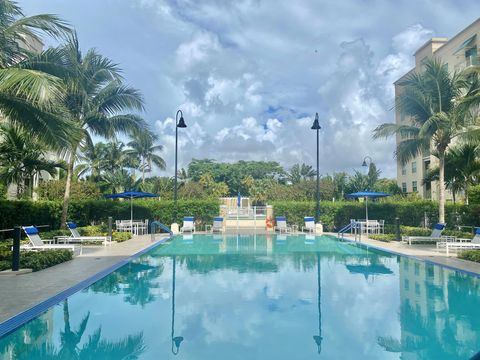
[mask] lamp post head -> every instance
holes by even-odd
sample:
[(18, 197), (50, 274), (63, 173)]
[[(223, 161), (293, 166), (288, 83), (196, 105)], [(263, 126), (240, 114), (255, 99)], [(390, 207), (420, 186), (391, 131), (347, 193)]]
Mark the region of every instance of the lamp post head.
[(365, 159), (364, 158), (362, 165), (360, 166), (364, 167), (367, 167), (367, 164)]
[(178, 122), (176, 126), (179, 128), (185, 128), (188, 126), (185, 123), (183, 116), (181, 116), (179, 121)]
[(320, 130), (321, 128), (319, 124), (318, 113), (316, 113), (314, 122), (313, 123), (311, 129), (316, 130)]

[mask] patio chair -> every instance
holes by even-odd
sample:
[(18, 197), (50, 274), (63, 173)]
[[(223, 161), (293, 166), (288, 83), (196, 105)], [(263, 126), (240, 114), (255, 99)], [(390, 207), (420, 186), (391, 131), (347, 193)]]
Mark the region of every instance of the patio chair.
[(480, 226), (475, 229), (475, 234), (473, 239), (460, 238), (456, 238), (455, 241), (449, 241), (441, 242), (437, 243), (437, 248), (442, 248), (443, 246), (446, 250), (446, 254), (448, 255), (450, 250), (463, 250), (476, 249), (480, 249)]
[(183, 221), (183, 225), (180, 230), (181, 233), (186, 232), (195, 232), (195, 226), (194, 217), (184, 217)]
[(302, 232), (306, 231), (311, 232), (309, 233), (315, 232), (315, 218), (313, 217), (304, 217), (304, 226), (302, 226)]
[(402, 242), (406, 242), (410, 245), (415, 242), (436, 242), (449, 241), (450, 239), (454, 239), (454, 237), (449, 237), (443, 236), (441, 235), (443, 231), (445, 228), (446, 224), (438, 223), (434, 226), (434, 227), (430, 236), (403, 236), (402, 238)]
[(65, 236), (57, 237), (58, 240), (64, 242), (81, 242), (79, 243), (88, 242), (101, 242), (106, 246), (108, 242), (111, 246), (111, 238), (107, 236), (83, 236), (78, 232), (77, 225), (72, 222), (67, 222), (66, 224), (71, 233), (71, 236)]
[[(21, 248), (23, 250), (31, 250), (36, 251), (41, 250), (62, 249), (66, 249), (71, 251), (75, 254), (78, 248), (73, 245), (59, 244), (51, 244), (55, 240), (51, 239), (47, 240), (43, 240), (40, 238), (38, 229), (34, 226), (26, 226), (22, 228), (30, 242), (30, 245), (22, 245)], [(80, 252), (81, 254), (81, 247)]]
[[(210, 229), (210, 230), (212, 233), (217, 232), (224, 232), (224, 226), (223, 217), (215, 217), (213, 220), (213, 224)], [(207, 226), (209, 226), (208, 224)]]
[(284, 232), (287, 233), (291, 232), (291, 228), (288, 226), (287, 225), (286, 217), (276, 217), (276, 226), (274, 226), (274, 231), (277, 232), (277, 231), (280, 233)]

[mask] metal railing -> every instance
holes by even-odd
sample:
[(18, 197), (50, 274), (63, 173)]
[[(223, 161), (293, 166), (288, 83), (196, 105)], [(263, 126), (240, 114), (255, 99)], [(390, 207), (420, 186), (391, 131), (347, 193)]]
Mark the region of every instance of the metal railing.
[(254, 206), (252, 207), (244, 207), (232, 208), (228, 208), (226, 212), (227, 218), (232, 219), (237, 219), (237, 217), (240, 219), (250, 219), (265, 218), (267, 213), (267, 206)]

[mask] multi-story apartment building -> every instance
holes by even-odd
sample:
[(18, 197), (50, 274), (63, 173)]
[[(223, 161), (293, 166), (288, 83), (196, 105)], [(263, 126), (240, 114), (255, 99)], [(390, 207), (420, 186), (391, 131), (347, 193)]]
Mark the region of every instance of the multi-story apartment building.
[[(410, 71), (395, 82), (395, 97), (397, 98), (403, 89), (399, 84), (404, 78), (413, 72), (421, 72), (423, 63), (427, 58), (436, 57), (446, 64), (449, 71), (459, 71), (471, 66), (476, 66), (480, 65), (480, 59), (478, 51), (480, 44), (480, 18), (474, 22), (452, 38), (450, 40), (446, 38), (433, 38), (428, 41), (415, 52), (415, 67)], [(397, 182), (400, 188), (406, 193), (417, 192), (422, 198), (433, 199), (438, 199), (439, 186), (438, 182), (435, 182), (423, 184), (423, 180), (426, 173), (429, 168), (438, 164), (438, 159), (430, 154), (422, 154), (413, 159), (403, 166), (397, 160)], [(396, 107), (395, 117), (396, 123), (401, 124), (409, 121), (408, 116), (406, 116)], [(447, 200), (452, 199), (452, 194), (447, 191), (446, 196)], [(398, 134), (396, 140), (397, 144), (403, 140)]]

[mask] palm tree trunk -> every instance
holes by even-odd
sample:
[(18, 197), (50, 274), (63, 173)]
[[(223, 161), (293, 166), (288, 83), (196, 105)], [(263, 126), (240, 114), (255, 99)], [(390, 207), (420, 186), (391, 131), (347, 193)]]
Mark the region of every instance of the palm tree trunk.
[(464, 192), (465, 196), (465, 204), (468, 205), (469, 205), (468, 190), (469, 186), (470, 185), (466, 184)]
[(144, 184), (145, 178), (145, 167), (144, 160), (142, 157), (142, 164), (141, 162), (142, 170), (142, 184)]
[(439, 223), (445, 223), (445, 183), (444, 179), (445, 175), (445, 155), (444, 151), (440, 151), (439, 154)]
[(66, 228), (66, 224), (68, 215), (68, 210), (70, 198), (71, 181), (72, 181), (74, 166), (75, 158), (74, 154), (76, 153), (76, 148), (75, 146), (72, 150), (67, 169), (67, 173), (66, 184), (65, 188), (63, 205), (62, 212), (60, 228)]

